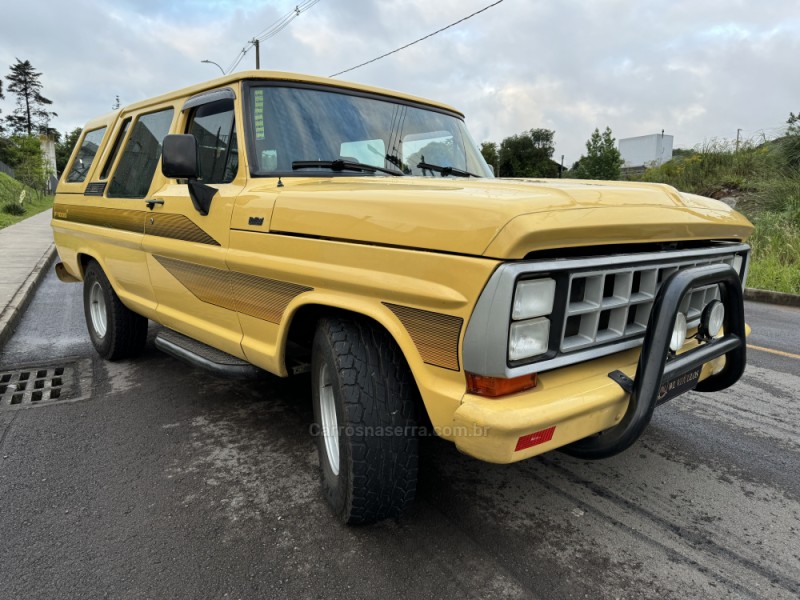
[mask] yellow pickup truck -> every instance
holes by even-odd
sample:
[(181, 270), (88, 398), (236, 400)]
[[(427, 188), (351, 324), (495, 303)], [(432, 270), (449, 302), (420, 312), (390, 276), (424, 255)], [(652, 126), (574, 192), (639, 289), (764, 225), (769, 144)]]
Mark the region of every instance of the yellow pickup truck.
[(419, 437), (434, 434), (453, 442), (460, 451), (489, 462), (510, 463), (558, 448), (585, 459), (608, 457), (631, 446), (646, 428), (656, 406), (687, 390), (714, 391), (733, 385), (745, 370), (745, 344), (742, 285), (748, 267), (750, 222), (724, 204), (661, 185), (626, 182), (497, 179), (482, 158), (458, 110), (423, 98), (336, 80), (278, 72), (242, 72), (134, 104), (88, 122), (57, 188), (52, 225), (60, 259), (55, 271), (63, 282), (82, 282), (86, 322), (95, 349), (108, 361), (134, 356), (144, 348), (149, 320), (160, 325), (155, 346), (189, 363), (227, 377), (252, 377), (267, 372), (284, 377), (309, 371), (323, 494), (338, 517), (346, 523), (364, 523), (399, 515), (415, 496)]

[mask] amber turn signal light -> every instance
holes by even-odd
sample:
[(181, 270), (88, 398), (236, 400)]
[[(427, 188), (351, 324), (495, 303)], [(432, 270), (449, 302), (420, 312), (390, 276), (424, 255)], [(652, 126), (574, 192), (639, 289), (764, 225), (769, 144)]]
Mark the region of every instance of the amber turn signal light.
[(520, 392), (533, 388), (537, 385), (537, 374), (535, 373), (512, 378), (501, 378), (477, 375), (470, 373), (466, 373), (468, 392), (474, 394), (491, 398), (495, 398)]

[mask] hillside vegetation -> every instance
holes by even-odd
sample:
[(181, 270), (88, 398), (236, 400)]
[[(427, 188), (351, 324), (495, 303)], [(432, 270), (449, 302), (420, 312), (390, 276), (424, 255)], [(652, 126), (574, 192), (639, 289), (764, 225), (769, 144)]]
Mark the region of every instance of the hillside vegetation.
[(733, 205), (753, 222), (756, 228), (750, 243), (752, 247), (752, 260), (747, 285), (751, 287), (800, 294), (800, 134), (789, 127), (790, 134), (780, 139), (759, 144), (743, 143), (737, 150), (733, 142), (713, 142), (694, 150), (677, 150), (673, 159), (659, 167), (649, 169), (640, 177), (646, 181), (667, 183), (681, 190), (724, 200)]
[[(0, 173), (0, 228), (2, 228), (39, 213), (52, 207), (53, 197), (40, 194), (4, 173)], [(24, 190), (24, 197), (21, 196)]]

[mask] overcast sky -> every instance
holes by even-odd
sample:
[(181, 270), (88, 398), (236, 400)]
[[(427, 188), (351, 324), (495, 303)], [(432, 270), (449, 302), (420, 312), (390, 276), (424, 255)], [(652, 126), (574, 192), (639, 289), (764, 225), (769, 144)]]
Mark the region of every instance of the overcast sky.
[[(344, 75), (343, 79), (395, 89), (446, 102), (463, 110), (476, 141), (500, 141), (506, 136), (540, 126), (555, 130), (556, 160), (565, 153), (567, 165), (578, 159), (593, 128), (610, 126), (616, 138), (661, 132), (675, 135), (675, 147), (691, 147), (711, 138), (735, 138), (738, 127), (746, 138), (775, 133), (791, 112), (800, 113), (800, 0), (504, 0), (501, 4), (441, 34), (394, 55)], [(52, 125), (64, 132), (111, 108), (117, 93), (122, 105), (218, 76), (218, 68), (199, 61), (209, 58), (227, 68), (247, 41), (292, 10), (297, 1), (271, 0), (22, 0), (5, 0), (0, 17), (0, 73), (5, 75), (16, 57), (29, 60), (42, 75), (43, 92), (59, 115)], [(322, 0), (262, 46), (262, 68), (295, 71), (326, 76), (392, 50), (491, 4), (492, 0)], [(5, 116), (14, 106), (5, 81), (6, 100), (0, 104)], [(254, 68), (251, 51), (237, 69)]]

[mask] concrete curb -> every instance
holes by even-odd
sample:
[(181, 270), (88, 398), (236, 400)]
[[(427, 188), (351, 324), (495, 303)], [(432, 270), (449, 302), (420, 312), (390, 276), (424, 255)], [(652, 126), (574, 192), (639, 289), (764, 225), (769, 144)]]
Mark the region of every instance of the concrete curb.
[(19, 321), (23, 315), (41, 281), (47, 273), (56, 254), (55, 249), (54, 243), (47, 249), (30, 274), (17, 291), (8, 305), (0, 315), (0, 349), (13, 334)]
[(744, 289), (744, 300), (780, 305), (796, 307), (800, 307), (800, 295), (791, 294), (751, 288)]

